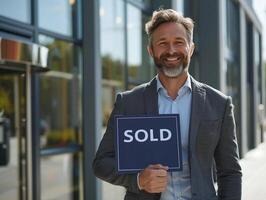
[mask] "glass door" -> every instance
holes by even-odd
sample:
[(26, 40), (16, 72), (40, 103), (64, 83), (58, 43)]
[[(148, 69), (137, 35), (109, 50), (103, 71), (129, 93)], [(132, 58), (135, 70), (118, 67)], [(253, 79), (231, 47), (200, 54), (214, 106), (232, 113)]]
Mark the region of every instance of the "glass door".
[(9, 199), (16, 200), (26, 200), (27, 198), (27, 151), (27, 126), (26, 103), (27, 101), (26, 96), (26, 77), (25, 73), (21, 73), (0, 69), (0, 181), (0, 200), (5, 200)]

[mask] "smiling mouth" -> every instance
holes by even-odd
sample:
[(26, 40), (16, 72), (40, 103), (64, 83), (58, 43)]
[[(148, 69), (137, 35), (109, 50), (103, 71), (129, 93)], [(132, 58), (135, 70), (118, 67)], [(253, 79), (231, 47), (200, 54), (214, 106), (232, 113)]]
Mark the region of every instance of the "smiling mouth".
[(168, 62), (176, 62), (176, 61), (180, 62), (181, 61), (181, 57), (167, 57), (165, 60)]

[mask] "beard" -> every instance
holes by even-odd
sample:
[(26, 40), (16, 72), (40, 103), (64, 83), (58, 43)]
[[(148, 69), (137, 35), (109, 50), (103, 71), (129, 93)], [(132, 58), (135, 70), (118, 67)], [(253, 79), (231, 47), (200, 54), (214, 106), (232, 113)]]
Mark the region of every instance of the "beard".
[[(169, 78), (174, 78), (178, 77), (185, 72), (188, 72), (188, 69), (190, 60), (188, 56), (189, 55), (185, 55), (182, 53), (175, 53), (171, 55), (168, 53), (164, 53), (166, 54), (163, 54), (159, 57), (153, 57), (154, 62), (156, 66), (163, 74)], [(177, 59), (177, 63), (167, 63), (167, 59), (169, 58), (175, 58)]]

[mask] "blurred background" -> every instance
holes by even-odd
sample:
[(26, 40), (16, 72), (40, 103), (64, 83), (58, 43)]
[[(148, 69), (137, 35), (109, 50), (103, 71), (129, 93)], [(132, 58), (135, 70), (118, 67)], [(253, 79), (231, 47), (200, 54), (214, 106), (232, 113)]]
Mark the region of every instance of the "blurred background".
[(106, 126), (117, 93), (148, 81), (156, 75), (156, 69), (146, 50), (148, 42), (144, 26), (151, 16), (153, 11), (161, 7), (174, 9), (195, 20), (194, 40), (196, 47), (190, 67), (190, 74), (198, 80), (206, 83), (233, 97), (238, 140), (242, 166), (244, 171), (243, 188), (243, 199), (264, 200), (266, 195), (262, 187), (266, 183), (256, 180), (266, 180), (266, 151), (264, 134), (266, 122), (265, 118), (266, 40), (266, 0), (260, 0), (89, 0), (0, 0), (0, 200), (84, 200), (114, 200), (123, 199), (125, 189), (102, 182), (94, 177), (91, 167), (92, 160)]

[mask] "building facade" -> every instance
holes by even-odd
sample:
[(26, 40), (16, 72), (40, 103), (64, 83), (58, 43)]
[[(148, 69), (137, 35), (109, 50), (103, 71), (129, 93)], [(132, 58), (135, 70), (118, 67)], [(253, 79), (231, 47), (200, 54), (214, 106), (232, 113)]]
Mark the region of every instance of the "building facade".
[(211, 0), (96, 0), (87, 1), (77, 0), (20, 0), (0, 1), (0, 180), (0, 199), (27, 200), (72, 199), (104, 200), (117, 199), (118, 195), (123, 195), (124, 190), (97, 180), (92, 173), (91, 163), (100, 140), (104, 132), (117, 93), (148, 81), (156, 74), (156, 69), (146, 50), (148, 42), (144, 27), (154, 11), (160, 7), (174, 9), (195, 20), (194, 40), (196, 47), (189, 71), (195, 78), (212, 86), (231, 96), (235, 107), (235, 116), (241, 156), (263, 141), (263, 123), (265, 96), (264, 72), (262, 66), (262, 27), (252, 8), (252, 1), (236, 0), (215, 1)]

